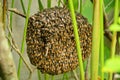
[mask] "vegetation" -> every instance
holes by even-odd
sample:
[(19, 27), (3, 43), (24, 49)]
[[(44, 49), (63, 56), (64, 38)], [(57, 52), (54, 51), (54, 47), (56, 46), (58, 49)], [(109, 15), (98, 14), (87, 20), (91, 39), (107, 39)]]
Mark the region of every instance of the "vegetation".
[[(90, 79), (93, 80), (99, 80), (99, 78), (102, 80), (112, 80), (117, 77), (113, 76), (115, 75), (120, 73), (120, 55), (119, 57), (120, 51), (120, 39), (119, 35), (120, 27), (120, 0), (84, 0), (57, 0), (57, 5), (60, 6), (64, 4), (64, 5), (68, 5), (70, 11), (73, 24), (74, 34), (75, 35), (76, 47), (78, 55), (79, 63), (79, 68), (78, 68), (71, 74), (74, 74), (75, 79), (78, 80), (78, 76), (80, 80)], [(30, 9), (33, 2), (33, 0), (28, 0), (28, 6), (26, 9), (24, 2), (24, 0), (20, 0), (21, 6), (25, 17), (25, 23), (24, 28), (23, 37), (20, 51), (16, 46), (14, 42), (13, 45), (9, 39), (13, 39), (11, 31), (14, 29), (12, 24), (13, 20), (13, 12), (18, 14), (19, 12), (18, 12), (14, 10), (8, 10), (11, 11), (10, 14), (10, 22), (8, 26), (10, 27), (10, 30), (7, 26), (6, 19), (8, 19), (5, 14), (8, 13), (7, 9), (6, 5), (8, 5), (7, 2), (7, 0), (3, 0), (3, 9), (2, 9), (0, 13), (2, 12), (2, 16), (0, 14), (1, 20), (0, 21), (2, 21), (3, 25), (4, 33), (7, 28), (9, 32), (8, 36), (9, 46), (10, 46), (17, 52), (20, 57), (18, 67), (18, 73), (17, 71), (18, 79), (20, 80), (21, 74), (21, 70), (22, 62), (23, 60), (26, 65), (26, 66), (30, 72), (29, 76), (29, 80), (30, 79), (33, 72), (29, 66), (25, 61), (22, 56), (24, 52), (25, 47), (26, 33), (28, 23), (28, 19), (30, 15)], [(81, 14), (86, 17), (88, 21), (92, 26), (93, 31), (92, 40), (92, 53), (90, 59), (91, 57), (90, 61), (89, 59), (83, 62), (82, 59), (80, 44), (79, 39), (80, 39), (78, 34), (76, 18), (74, 11), (75, 13), (75, 11)], [(40, 71), (37, 71), (38, 76), (38, 80), (42, 80), (44, 78), (44, 80), (55, 80), (58, 78), (62, 79), (63, 80), (69, 80), (70, 76), (71, 77), (70, 73), (65, 73), (59, 77), (53, 76), (46, 74), (44, 74), (44, 77), (42, 75)], [(45, 7), (42, 2), (42, 0), (38, 0), (38, 3), (39, 11), (43, 10)], [(47, 8), (50, 8), (52, 5), (52, 0), (46, 0), (47, 6)], [(15, 0), (11, 0), (11, 8), (14, 8), (15, 2)], [(16, 79), (16, 75), (11, 77), (15, 77)], [(0, 72), (0, 77), (2, 77), (1, 74)], [(88, 65), (89, 65), (89, 67), (85, 67)], [(1, 68), (1, 64), (0, 62), (0, 66)], [(1, 4), (2, 2), (2, 1), (0, 1)], [(17, 15), (19, 16), (21, 14)], [(1, 43), (0, 46), (2, 46)], [(14, 71), (15, 73), (17, 72), (15, 71)], [(0, 33), (1, 35), (1, 31)], [(0, 58), (1, 60), (1, 56)]]

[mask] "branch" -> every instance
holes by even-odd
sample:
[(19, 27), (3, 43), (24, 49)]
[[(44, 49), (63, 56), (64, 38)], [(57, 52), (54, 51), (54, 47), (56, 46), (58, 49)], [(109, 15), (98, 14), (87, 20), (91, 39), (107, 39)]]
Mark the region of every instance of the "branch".
[(14, 13), (23, 17), (26, 18), (26, 15), (25, 15), (21, 13), (15, 8), (9, 8), (8, 11), (14, 12)]
[(15, 44), (15, 42), (12, 36), (12, 33), (9, 27), (8, 26), (8, 30), (11, 36), (12, 41), (10, 41), (10, 40), (7, 36), (7, 38), (9, 41), (11, 46), (18, 54), (22, 59), (28, 69), (29, 69), (30, 73), (32, 73), (32, 69), (31, 68), (27, 63), (25, 59), (23, 57), (20, 51), (17, 46), (17, 44)]

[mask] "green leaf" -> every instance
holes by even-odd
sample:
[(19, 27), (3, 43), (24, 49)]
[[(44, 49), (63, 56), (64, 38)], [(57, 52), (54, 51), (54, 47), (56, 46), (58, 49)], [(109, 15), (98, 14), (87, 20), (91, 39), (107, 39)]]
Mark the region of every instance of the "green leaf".
[(93, 12), (93, 5), (90, 0), (86, 0), (83, 4), (82, 9), (82, 15), (88, 19), (88, 22), (92, 24)]
[(118, 24), (112, 24), (109, 28), (110, 31), (120, 31), (120, 25)]
[(104, 2), (105, 7), (105, 11), (108, 13), (109, 12), (114, 8), (115, 0), (103, 0)]
[(118, 57), (108, 59), (105, 63), (105, 65), (103, 69), (104, 72), (120, 72), (120, 56)]

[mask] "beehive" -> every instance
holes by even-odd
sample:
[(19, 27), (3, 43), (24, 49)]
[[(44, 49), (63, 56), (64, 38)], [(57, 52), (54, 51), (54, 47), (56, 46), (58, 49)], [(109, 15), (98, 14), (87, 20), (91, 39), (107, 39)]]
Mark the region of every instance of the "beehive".
[[(44, 10), (35, 14), (29, 18), (27, 32), (27, 36), (26, 40), (27, 46), (27, 53), (31, 63), (37, 67), (41, 72), (46, 73), (53, 75), (55, 75), (70, 71), (75, 69), (78, 65), (78, 59), (76, 49), (76, 45), (75, 43), (73, 30), (71, 16), (70, 18), (70, 13), (68, 9), (64, 7), (55, 7), (48, 9), (44, 9)], [(80, 38), (81, 47), (82, 51), (82, 56), (83, 60), (87, 58), (90, 55), (91, 51), (92, 33), (92, 28), (90, 24), (88, 23), (86, 18), (85, 18), (81, 15), (76, 13), (77, 22), (78, 26), (78, 30)]]

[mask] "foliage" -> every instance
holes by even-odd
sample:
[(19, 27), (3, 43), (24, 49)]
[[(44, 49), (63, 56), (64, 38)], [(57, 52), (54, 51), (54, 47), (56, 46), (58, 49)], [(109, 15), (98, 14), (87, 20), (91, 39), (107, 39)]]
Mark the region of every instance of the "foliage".
[[(115, 58), (107, 59), (110, 58), (111, 54), (110, 54), (112, 47), (111, 48), (108, 46), (109, 44), (108, 45), (105, 38), (104, 44), (105, 42), (105, 44), (101, 46), (100, 44), (100, 48), (104, 47), (104, 53), (105, 53), (103, 57), (104, 60), (102, 61), (105, 62), (105, 67), (102, 69), (101, 65), (102, 63), (99, 62), (99, 66), (98, 64), (99, 68), (98, 68), (99, 70), (99, 75), (101, 75), (101, 70), (104, 70), (102, 71), (105, 72), (120, 72), (120, 67), (119, 69), (120, 63), (119, 65), (120, 57)], [(75, 13), (73, 13), (75, 9), (75, 12), (76, 11), (80, 13), (87, 18), (88, 22), (91, 24), (95, 23), (93, 21), (93, 3), (89, 0), (81, 1), (83, 0), (72, 0), (73, 2), (74, 9), (70, 10), (72, 11), (72, 15), (73, 17), (75, 17), (75, 15), (73, 15)], [(110, 16), (113, 15), (113, 9), (114, 11), (116, 7), (115, 6), (115, 0), (102, 0), (104, 1), (103, 10), (106, 13), (108, 21), (109, 21), (108, 23), (114, 18)], [(26, 12), (27, 9), (24, 6), (24, 0), (20, 0), (21, 4), (24, 14), (27, 14), (26, 22), (25, 24), (25, 28), (24, 32), (22, 45), (21, 50), (22, 54), (24, 51), (24, 46), (26, 34), (26, 31), (25, 31), (27, 27), (28, 18), (30, 13), (29, 9), (30, 9), (30, 7), (28, 4), (28, 9), (29, 7), (28, 11)], [(109, 28), (109, 30), (113, 32), (117, 32), (120, 31), (120, 17), (119, 17), (116, 23), (111, 24)], [(44, 5), (42, 4), (42, 0), (38, 0), (38, 4), (39, 8), (40, 11), (44, 9)], [(51, 5), (52, 0), (46, 0), (47, 6), (48, 9), (49, 7), (50, 9)], [(63, 76), (63, 79), (69, 80), (68, 77), (69, 76), (66, 72)], [(21, 66), (20, 65), (22, 64), (20, 60), (18, 71), (18, 77), (20, 77), (20, 70)], [(10, 17), (10, 23), (11, 21), (10, 26), (12, 30), (12, 15), (13, 15), (11, 12)], [(45, 77), (44, 75), (45, 80), (48, 80), (49, 79), (49, 75), (45, 74)], [(39, 80), (41, 80), (41, 74), (38, 70), (38, 76)], [(62, 5), (61, 4), (61, 1), (59, 0), (58, 1), (58, 6)], [(14, 0), (12, 0), (12, 4), (11, 7), (15, 6), (14, 5)], [(68, 3), (66, 2), (67, 0), (61, 0), (65, 3)], [(82, 2), (82, 7), (80, 7), (80, 1)], [(74, 18), (73, 22), (73, 23), (77, 24), (76, 23)], [(105, 73), (105, 79), (107, 79), (108, 75), (107, 77)], [(54, 76), (52, 76), (52, 80), (54, 80)], [(119, 7), (120, 5), (120, 0), (119, 2)], [(102, 33), (103, 32), (99, 33), (102, 34)], [(96, 35), (99, 36), (101, 35)], [(101, 36), (100, 39), (101, 41)], [(78, 41), (77, 43), (79, 44)], [(102, 52), (101, 50), (100, 53)], [(85, 68), (84, 66), (83, 68)], [(68, 0), (69, 1), (71, 0)], [(100, 43), (101, 45), (101, 42)]]
[(118, 56), (114, 58), (111, 58), (107, 60), (106, 61), (105, 65), (103, 69), (104, 72), (120, 72), (120, 56)]

